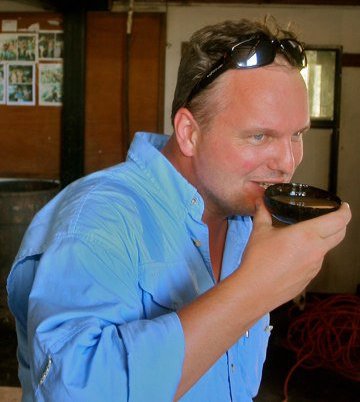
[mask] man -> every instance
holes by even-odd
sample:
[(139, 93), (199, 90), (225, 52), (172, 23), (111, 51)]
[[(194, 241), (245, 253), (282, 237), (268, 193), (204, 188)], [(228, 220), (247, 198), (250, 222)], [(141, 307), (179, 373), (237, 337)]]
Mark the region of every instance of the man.
[(194, 34), (181, 62), (173, 106), (174, 133), (170, 139), (162, 135), (138, 134), (130, 148), (127, 162), (81, 179), (66, 188), (39, 213), (26, 234), (8, 281), (9, 305), (16, 317), (19, 346), (20, 377), (26, 401), (113, 401), (154, 402), (178, 400), (196, 402), (251, 401), (258, 391), (270, 328), (268, 312), (299, 294), (319, 270), (325, 254), (343, 239), (351, 213), (346, 203), (338, 211), (319, 218), (282, 228), (273, 227), (271, 218), (262, 201), (265, 184), (289, 181), (302, 158), (302, 134), (310, 127), (306, 88), (299, 71), (306, 63), (303, 47), (289, 33), (278, 31), (278, 39), (263, 25), (244, 20), (207, 27)]

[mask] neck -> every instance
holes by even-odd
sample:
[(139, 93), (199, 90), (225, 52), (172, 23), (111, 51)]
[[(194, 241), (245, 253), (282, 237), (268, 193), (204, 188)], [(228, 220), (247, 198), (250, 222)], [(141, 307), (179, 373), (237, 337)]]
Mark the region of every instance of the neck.
[(227, 219), (208, 219), (206, 223), (208, 227), (209, 233), (209, 243), (210, 255), (214, 276), (217, 283), (220, 278), (224, 250), (228, 225)]
[(175, 134), (173, 134), (168, 141), (161, 151), (162, 153), (169, 161), (180, 174), (190, 183), (195, 187), (193, 170), (191, 157), (187, 157), (182, 153), (178, 144), (175, 138)]
[[(225, 216), (210, 210), (205, 205), (205, 209), (203, 217), (203, 222), (208, 226), (209, 236), (209, 242), (210, 256), (215, 280), (219, 281), (220, 278), (222, 262), (228, 224)], [(193, 170), (191, 158), (185, 156), (180, 150), (177, 142), (174, 138), (170, 138), (166, 145), (162, 150), (162, 153), (185, 178), (197, 188), (196, 184), (194, 183)], [(204, 199), (205, 204), (207, 204), (206, 199)]]

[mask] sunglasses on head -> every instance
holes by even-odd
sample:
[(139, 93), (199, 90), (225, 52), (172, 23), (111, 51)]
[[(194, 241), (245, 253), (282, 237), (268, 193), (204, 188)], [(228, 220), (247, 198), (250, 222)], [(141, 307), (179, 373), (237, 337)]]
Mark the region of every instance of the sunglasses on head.
[(255, 68), (271, 64), (275, 59), (276, 55), (279, 53), (285, 56), (285, 57), (291, 65), (299, 69), (306, 67), (307, 63), (305, 51), (301, 43), (296, 40), (291, 38), (277, 39), (271, 38), (265, 34), (261, 33), (248, 36), (235, 45), (217, 62), (213, 65), (208, 73), (198, 81), (191, 91), (187, 99), (186, 105), (202, 90), (212, 82), (220, 75), (229, 69), (248, 69)]

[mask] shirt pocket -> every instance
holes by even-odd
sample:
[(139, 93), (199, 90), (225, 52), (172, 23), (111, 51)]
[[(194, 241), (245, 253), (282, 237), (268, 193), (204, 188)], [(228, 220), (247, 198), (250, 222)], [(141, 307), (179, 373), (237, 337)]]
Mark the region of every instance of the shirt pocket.
[(141, 267), (139, 281), (140, 286), (143, 292), (143, 302), (145, 311), (149, 319), (167, 312), (179, 310), (185, 304), (190, 302), (198, 296), (197, 286), (190, 274), (186, 268), (186, 263), (154, 263), (145, 265)]

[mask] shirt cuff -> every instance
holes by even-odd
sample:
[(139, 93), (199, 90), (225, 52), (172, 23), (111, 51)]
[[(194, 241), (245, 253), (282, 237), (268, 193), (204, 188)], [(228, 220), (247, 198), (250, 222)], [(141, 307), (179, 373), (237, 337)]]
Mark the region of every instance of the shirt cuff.
[(176, 313), (171, 313), (154, 318), (151, 320), (146, 320), (134, 321), (119, 327), (125, 346), (127, 353), (128, 360), (129, 390), (129, 402), (135, 402), (142, 401), (145, 394), (148, 401), (167, 402), (174, 398), (181, 376), (184, 357), (185, 344), (183, 331), (179, 318)]

